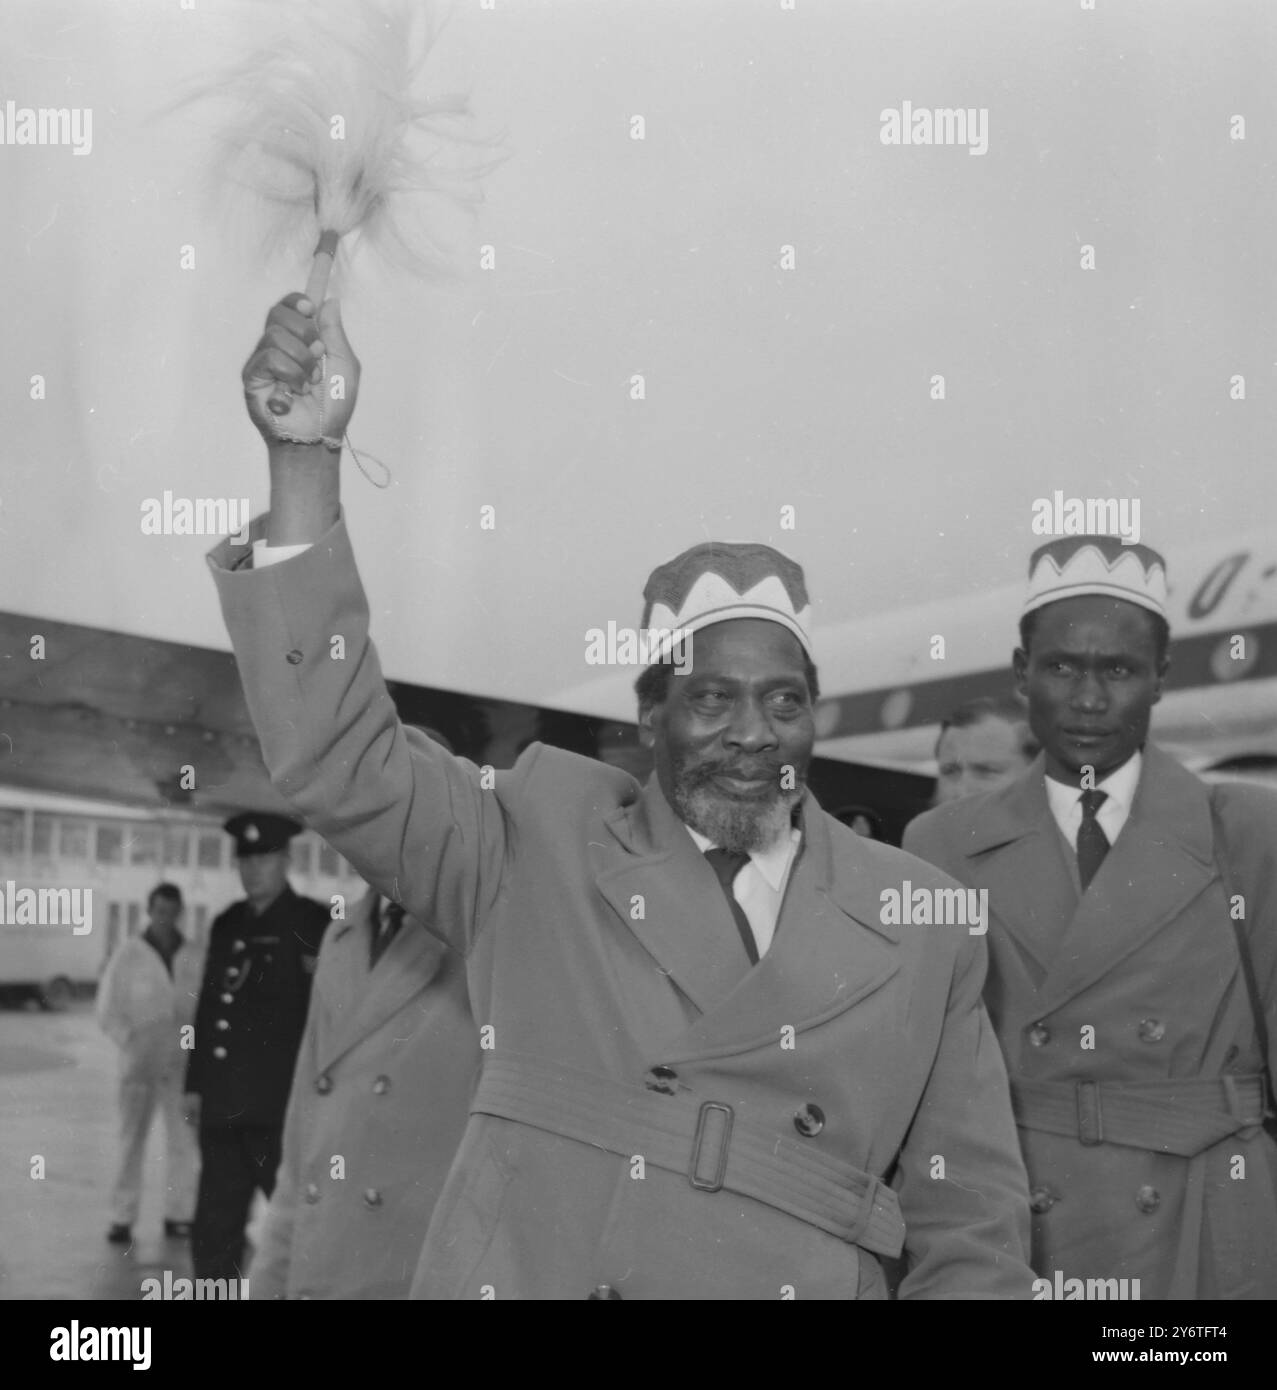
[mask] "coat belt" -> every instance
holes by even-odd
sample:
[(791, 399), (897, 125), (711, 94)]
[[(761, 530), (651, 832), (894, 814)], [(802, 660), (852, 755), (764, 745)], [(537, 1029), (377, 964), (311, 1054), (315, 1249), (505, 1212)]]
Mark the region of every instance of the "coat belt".
[(1261, 1125), (1264, 1117), (1264, 1078), (1258, 1074), (1217, 1078), (1152, 1080), (1139, 1082), (1079, 1081), (1035, 1082), (1013, 1081), (1010, 1088), (1016, 1122), (1022, 1128), (1077, 1138), (1083, 1145), (1114, 1144), (1191, 1157), (1230, 1135)]
[(505, 1055), (487, 1060), (470, 1109), (541, 1129), (627, 1158), (642, 1156), (645, 1163), (685, 1176), (692, 1187), (709, 1192), (726, 1190), (758, 1201), (875, 1254), (895, 1257), (903, 1247), (905, 1229), (896, 1194), (877, 1178), (814, 1147), (739, 1121), (730, 1104), (641, 1089), (523, 1055)]

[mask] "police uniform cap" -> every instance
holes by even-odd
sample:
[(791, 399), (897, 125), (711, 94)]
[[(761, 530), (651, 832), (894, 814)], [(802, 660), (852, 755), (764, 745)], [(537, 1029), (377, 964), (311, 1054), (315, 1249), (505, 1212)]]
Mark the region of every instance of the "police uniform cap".
[(274, 852), (286, 847), (290, 839), (302, 831), (303, 827), (299, 821), (273, 813), (245, 812), (232, 817), (225, 822), (224, 830), (234, 837), (236, 844), (235, 851), (237, 858)]

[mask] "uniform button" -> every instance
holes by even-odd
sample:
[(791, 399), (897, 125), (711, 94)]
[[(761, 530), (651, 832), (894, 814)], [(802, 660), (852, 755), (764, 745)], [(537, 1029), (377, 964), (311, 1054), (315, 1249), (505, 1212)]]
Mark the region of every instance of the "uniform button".
[(221, 1060), (226, 1058), (228, 1054), (225, 1047), (218, 1046), (213, 1049), (212, 1053), (213, 1059)]
[(296, 665), (300, 664), (303, 660), (303, 656), (301, 651), (297, 649), (292, 649), (286, 655), (286, 659), (289, 664)]
[(230, 1025), (226, 1019), (218, 1019), (215, 1023), (215, 1028), (220, 1031), (224, 1031), (228, 1030)]
[(307, 1203), (314, 1204), (320, 1200), (320, 1192), (318, 1188), (315, 1184), (311, 1183), (306, 1186), (304, 1195)]
[(660, 1093), (671, 1095), (675, 1093), (675, 1088), (672, 1083), (677, 1079), (677, 1072), (672, 1068), (665, 1065), (655, 1065), (650, 1070), (650, 1076), (655, 1079), (645, 1082), (647, 1089)]
[(606, 1284), (599, 1284), (587, 1296), (588, 1300), (612, 1300), (623, 1301), (622, 1296), (613, 1286)]
[(1138, 1030), (1140, 1039), (1148, 1043), (1157, 1043), (1163, 1039), (1166, 1031), (1165, 1026), (1161, 1021), (1155, 1018), (1146, 1018), (1139, 1021)]
[(220, 996), (222, 1003), (228, 1005), (233, 1003), (234, 996), (231, 993), (227, 992)]
[(232, 944), (232, 949), (235, 951), (242, 951), (246, 948), (244, 940), (235, 940)]
[(380, 1075), (375, 1080), (373, 1084), (373, 1090), (375, 1094), (382, 1095), (386, 1094), (391, 1088), (390, 1078), (384, 1075)]
[(1049, 1189), (1045, 1187), (1035, 1187), (1030, 1194), (1030, 1209), (1037, 1214), (1041, 1214), (1050, 1210), (1059, 1198)]
[(819, 1106), (808, 1103), (801, 1107), (793, 1118), (794, 1126), (800, 1134), (806, 1137), (815, 1137), (823, 1130), (825, 1123), (825, 1115)]
[(1139, 1188), (1135, 1196), (1135, 1203), (1140, 1210), (1147, 1214), (1156, 1211), (1160, 1204), (1160, 1195), (1156, 1188), (1146, 1185)]
[(1030, 1026), (1027, 1032), (1028, 1042), (1035, 1047), (1042, 1047), (1049, 1041), (1051, 1036), (1050, 1031), (1043, 1022), (1039, 1021)]
[(324, 1095), (330, 1093), (333, 1088), (333, 1083), (331, 1077), (326, 1073), (321, 1073), (315, 1082), (315, 1089), (319, 1094)]
[(366, 1189), (363, 1195), (363, 1200), (368, 1207), (373, 1208), (380, 1206), (383, 1200), (379, 1191), (375, 1189)]

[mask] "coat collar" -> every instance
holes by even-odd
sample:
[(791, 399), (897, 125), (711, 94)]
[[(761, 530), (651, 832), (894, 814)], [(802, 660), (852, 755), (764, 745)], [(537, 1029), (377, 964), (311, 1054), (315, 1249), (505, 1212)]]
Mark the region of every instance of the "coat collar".
[(323, 1071), (386, 1023), (431, 984), (440, 969), (448, 949), (411, 919), (405, 921), (374, 967), (370, 967), (373, 893), (367, 894), (357, 906), (349, 922), (335, 923), (330, 929), (333, 940), (324, 942), (324, 960), (315, 982), (327, 1006), (333, 1024), (318, 1037), (318, 1064)]
[[(756, 967), (750, 968), (718, 880), (665, 798), (654, 774), (635, 801), (613, 813), (606, 822), (615, 843), (595, 883), (618, 917), (701, 1013), (681, 1042), (690, 1055), (740, 1048), (779, 1035), (785, 1024), (798, 1029), (840, 1012), (886, 981), (898, 968), (899, 928), (881, 924), (879, 886), (899, 874), (899, 865), (877, 865), (878, 856), (897, 854), (842, 830), (835, 848), (829, 819), (809, 792), (799, 814), (803, 840), (791, 873), (772, 946)], [(642, 916), (634, 916), (634, 903), (642, 903)]]
[(1067, 856), (1071, 853), (1051, 814), (1045, 788), (1045, 760), (1043, 754), (1014, 782), (973, 802), (960, 813), (968, 831), (961, 852), (973, 863), (963, 878), (989, 888), (991, 909), (1010, 934), (1046, 971), (1034, 1008), (1044, 1014), (1082, 991), (1147, 940), (1203, 889), (1213, 873), (1208, 789), (1158, 746), (1148, 743), (1131, 813), (1087, 893), (1080, 896)]

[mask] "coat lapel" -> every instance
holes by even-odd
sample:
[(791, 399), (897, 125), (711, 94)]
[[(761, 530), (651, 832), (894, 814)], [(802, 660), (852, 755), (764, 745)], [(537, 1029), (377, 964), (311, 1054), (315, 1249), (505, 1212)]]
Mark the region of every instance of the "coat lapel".
[(1045, 791), (1045, 759), (1041, 754), (1019, 778), (985, 798), (983, 805), (973, 806), (964, 853), (970, 866), (963, 880), (988, 889), (990, 909), (1015, 943), (1045, 974), (1057, 954), (1064, 933), (1076, 909), (1078, 890), (1075, 871), (1067, 859), (1069, 850), (1052, 815)]
[(370, 894), (361, 901), (352, 921), (333, 946), (339, 954), (332, 967), (333, 989), (326, 995), (334, 1022), (319, 1041), (320, 1070), (325, 1070), (387, 1022), (427, 987), (439, 970), (447, 948), (409, 918), (405, 921), (374, 967), (369, 968), (372, 933), (371, 913), (374, 897)]
[(1081, 992), (1149, 940), (1203, 891), (1214, 875), (1208, 791), (1201, 782), (1153, 744), (1147, 744), (1137, 792), (1128, 819), (1078, 906), (1041, 990), (1041, 1011), (1047, 1013)]
[(810, 794), (803, 806), (803, 842), (789, 879), (775, 935), (769, 951), (717, 1008), (693, 1023), (670, 1055), (672, 1060), (778, 1042), (786, 1024), (798, 1031), (850, 1008), (884, 985), (900, 968), (898, 947), (900, 927), (881, 924), (880, 888), (901, 870), (886, 875), (865, 842), (852, 836), (836, 855), (827, 818)]
[(608, 856), (610, 861), (595, 877), (596, 886), (623, 925), (636, 936), (661, 969), (703, 1013), (726, 998), (751, 968), (719, 881), (663, 795), (655, 774), (651, 775), (636, 801), (612, 814), (605, 822), (615, 841)]

